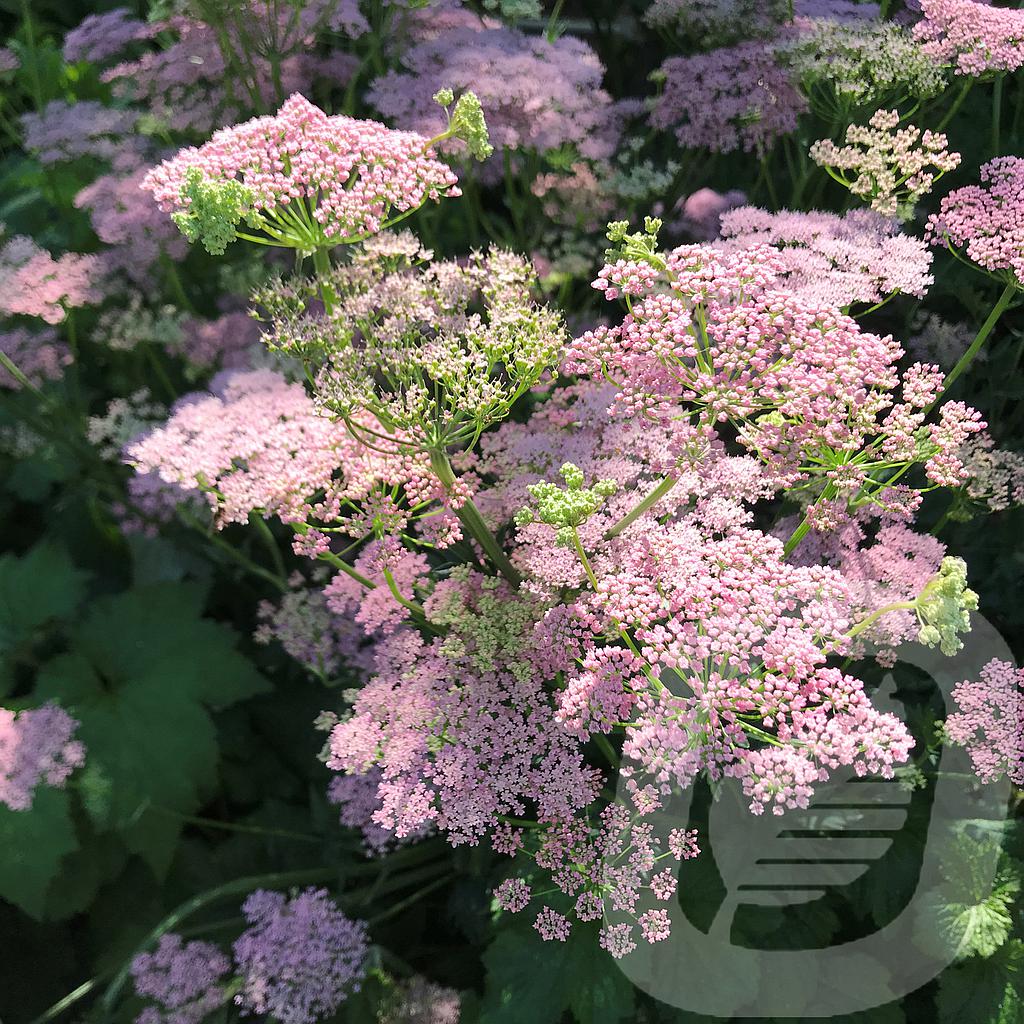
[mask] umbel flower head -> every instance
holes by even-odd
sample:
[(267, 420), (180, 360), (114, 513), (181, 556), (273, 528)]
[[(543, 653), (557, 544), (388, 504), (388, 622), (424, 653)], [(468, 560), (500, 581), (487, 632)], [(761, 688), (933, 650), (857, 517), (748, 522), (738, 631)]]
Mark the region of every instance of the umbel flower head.
[[(361, 412), (370, 412), (385, 427), (392, 442), (406, 449), (440, 449), (450, 444), (472, 447), (483, 430), (507, 416), (511, 406), (559, 360), (567, 339), (560, 315), (533, 302), (530, 289), (536, 278), (531, 264), (520, 256), (496, 249), (472, 254), (466, 261), (431, 261), (410, 233), (376, 237), (327, 279), (336, 299), (328, 316), (307, 313), (304, 298), (287, 285), (262, 292), (257, 298), (268, 309), (273, 323), (268, 339), (270, 346), (303, 358), (316, 378), (316, 400), (325, 410), (349, 423)], [(367, 443), (380, 445), (381, 438), (366, 438)]]
[[(559, 472), (565, 482), (565, 489), (545, 480), (528, 486), (527, 490), (539, 506), (535, 517), (542, 522), (555, 528), (557, 544), (571, 547), (577, 528), (593, 515), (618, 488), (616, 482), (610, 479), (599, 480), (590, 488), (584, 487), (585, 479), (583, 471), (573, 463), (564, 463)], [(535, 520), (534, 511), (525, 507), (515, 517), (516, 525), (527, 525)]]
[[(148, 173), (141, 184), (175, 220), (190, 241), (201, 241), (211, 253), (220, 254), (234, 237), (305, 251), (361, 240), (415, 211), (428, 200), (460, 195), (455, 174), (429, 151), (443, 139), (459, 136), (468, 139), (475, 154), (487, 149), (484, 118), (471, 93), (459, 98), (447, 131), (431, 141), (413, 132), (397, 132), (377, 122), (327, 114), (297, 93), (273, 116), (264, 116), (216, 132), (202, 148), (186, 148)], [(251, 235), (237, 230), (243, 222), (261, 235)]]

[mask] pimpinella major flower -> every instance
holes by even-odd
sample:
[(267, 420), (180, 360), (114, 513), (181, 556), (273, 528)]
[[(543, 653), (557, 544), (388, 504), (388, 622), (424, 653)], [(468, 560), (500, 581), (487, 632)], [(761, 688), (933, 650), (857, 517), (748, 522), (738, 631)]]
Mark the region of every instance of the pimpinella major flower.
[(223, 255), (228, 244), (235, 239), (237, 226), (247, 216), (251, 216), (253, 193), (238, 181), (206, 179), (199, 167), (189, 167), (186, 172), (180, 194), (186, 208), (172, 213), (172, 220), (191, 243), (200, 242), (211, 255)]
[(599, 480), (591, 487), (584, 487), (585, 479), (582, 469), (571, 463), (565, 463), (559, 471), (566, 484), (564, 488), (545, 480), (527, 487), (528, 491), (538, 505), (536, 515), (532, 509), (524, 508), (514, 518), (518, 526), (528, 525), (536, 519), (555, 528), (557, 543), (562, 546), (573, 546), (575, 530), (594, 514), (617, 489), (616, 483), (608, 479)]
[[(417, 133), (396, 131), (377, 122), (327, 114), (297, 93), (289, 98), (277, 113), (217, 131), (201, 148), (186, 148), (148, 173), (142, 183), (189, 237), (202, 241), (213, 252), (220, 252), (235, 237), (273, 246), (296, 248), (303, 252), (362, 240), (415, 211), (427, 201), (460, 195), (454, 171), (430, 152), (433, 143)], [(486, 143), (486, 130), (478, 110), (474, 115), (472, 100), (462, 98), (452, 119), (454, 130), (470, 136), (478, 149)], [(238, 226), (243, 216), (261, 235), (238, 234)]]

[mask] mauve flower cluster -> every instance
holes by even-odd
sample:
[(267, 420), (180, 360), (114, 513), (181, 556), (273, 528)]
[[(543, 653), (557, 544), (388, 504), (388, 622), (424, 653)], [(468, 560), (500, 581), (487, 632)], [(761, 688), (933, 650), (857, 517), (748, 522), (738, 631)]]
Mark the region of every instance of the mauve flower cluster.
[(957, 75), (978, 76), (991, 72), (1014, 72), (1024, 64), (1024, 12), (1016, 9), (992, 6), (972, 0), (920, 0), (922, 18), (915, 25), (913, 30), (925, 53), (944, 64), (951, 65)]
[[(595, 52), (583, 41), (567, 34), (553, 41), (492, 23), (469, 22), (433, 34), (400, 53), (401, 70), (388, 72), (373, 81), (366, 98), (376, 110), (402, 128), (433, 136), (444, 128), (432, 95), (439, 84), (458, 90), (472, 88), (484, 108), (491, 142), (497, 149), (546, 151), (571, 144), (585, 158), (606, 158), (612, 155), (621, 130), (619, 111), (602, 87), (603, 68)], [(501, 173), (501, 160), (497, 156), (488, 167), (492, 177)]]
[(79, 723), (58, 706), (52, 703), (35, 708), (29, 708), (16, 712), (0, 707), (0, 803), (17, 812), (31, 807), (35, 790), (41, 784), (61, 788), (73, 771), (85, 762), (85, 746), (73, 737)]
[(163, 256), (175, 261), (183, 260), (189, 248), (186, 240), (146, 193), (141, 190), (141, 184), (151, 168), (140, 163), (136, 154), (130, 152), (120, 155), (110, 173), (98, 176), (75, 196), (75, 207), (88, 211), (93, 229), (99, 239), (108, 245), (104, 255), (109, 266), (123, 272), (140, 285), (151, 284), (155, 266)]
[[(427, 200), (459, 195), (455, 176), (446, 165), (426, 153), (427, 139), (417, 134), (391, 130), (376, 122), (328, 115), (298, 94), (291, 96), (278, 113), (218, 131), (200, 148), (187, 148), (148, 173), (142, 182), (165, 211), (176, 210), (187, 218), (192, 201), (182, 193), (192, 174), (198, 173), (201, 184), (219, 188), (234, 182), (242, 187), (244, 208), (257, 214), (262, 227), (268, 218), (275, 226), (270, 237), (281, 243), (303, 247), (338, 243), (378, 232), (390, 216), (415, 210)], [(301, 237), (292, 239), (294, 209), (303, 223)]]
[(24, 145), (42, 164), (52, 164), (88, 157), (111, 161), (133, 144), (132, 134), (139, 116), (136, 112), (106, 106), (94, 101), (79, 101), (71, 104), (61, 100), (53, 100), (39, 113), (31, 112), (22, 115), (21, 120), (24, 131)]
[(71, 308), (102, 303), (108, 294), (108, 266), (100, 256), (68, 253), (55, 259), (27, 236), (12, 236), (0, 249), (0, 312), (39, 318), (50, 324), (62, 323)]
[(806, 102), (797, 90), (788, 71), (779, 64), (774, 46), (764, 42), (750, 41), (732, 47), (665, 60), (660, 70), (664, 77), (664, 86), (651, 111), (650, 124), (656, 128), (672, 131), (681, 145), (687, 148), (705, 148), (717, 153), (726, 153), (741, 149), (747, 152), (763, 152), (778, 138), (795, 130), (798, 116), (806, 109)]
[[(245, 31), (241, 35), (236, 25), (217, 27), (179, 15), (151, 26), (154, 35), (177, 37), (161, 49), (145, 51), (137, 58), (106, 69), (100, 77), (111, 85), (116, 98), (136, 102), (161, 124), (175, 131), (205, 133), (243, 117), (248, 111), (268, 108), (279, 93), (270, 55), (276, 59), (281, 93), (310, 90), (314, 80), (322, 79), (339, 84), (346, 83), (358, 64), (351, 55), (337, 51), (323, 58), (316, 53), (309, 30), (309, 11), (318, 17), (324, 4), (304, 5), (297, 21), (291, 18), (296, 9), (291, 5), (247, 3), (244, 11), (234, 11)], [(352, 5), (345, 3), (339, 11)]]
[(900, 128), (900, 117), (897, 111), (878, 110), (871, 116), (868, 125), (849, 125), (846, 130), (846, 146), (838, 147), (829, 139), (820, 140), (811, 145), (810, 156), (815, 163), (825, 167), (855, 195), (868, 201), (872, 209), (885, 216), (898, 216), (904, 220), (911, 219), (916, 202), (930, 192), (936, 179), (960, 166), (961, 154), (949, 151), (945, 134), (921, 130), (910, 124)]
[(231, 969), (230, 959), (215, 945), (202, 941), (184, 942), (178, 934), (171, 933), (162, 935), (154, 951), (137, 954), (131, 961), (131, 972), (136, 992), (157, 1002), (159, 1006), (149, 1005), (135, 1017), (135, 1024), (200, 1024), (210, 1014), (224, 1004), (227, 998), (225, 977)]
[(127, 8), (122, 7), (99, 14), (90, 14), (64, 36), (63, 55), (67, 63), (85, 62), (100, 64), (122, 52), (134, 42), (152, 38), (160, 29), (160, 24), (141, 21), (132, 15)]
[(975, 771), (983, 781), (992, 781), (1004, 775), (1018, 786), (1024, 786), (1024, 671), (1005, 661), (993, 660), (982, 669), (979, 681), (962, 681), (953, 690), (952, 697), (958, 709), (946, 719), (945, 728), (950, 739), (968, 749)]
[(282, 1024), (313, 1024), (334, 1012), (353, 990), (357, 990), (364, 971), (367, 949), (365, 925), (347, 918), (325, 891), (310, 888), (288, 899), (280, 893), (263, 890), (254, 891), (246, 899), (241, 910), (250, 925), (232, 947), (243, 985), (234, 1000), (244, 1011), (271, 1015)]
[(982, 268), (996, 275), (1024, 283), (1024, 159), (1011, 156), (997, 157), (980, 168), (981, 185), (970, 185), (954, 190), (942, 199), (939, 212), (928, 218), (927, 234), (935, 244), (945, 244), (963, 251), (964, 255)]
[(644, 13), (644, 20), (648, 25), (674, 33), (678, 33), (705, 48), (759, 36), (775, 35), (781, 24), (787, 20), (790, 10), (789, 0), (654, 0)]
[(20, 60), (15, 52), (8, 47), (0, 47), (0, 74), (7, 74), (15, 71), (19, 69), (21, 65)]
[(778, 250), (780, 263), (779, 279), (787, 291), (813, 304), (846, 308), (855, 303), (876, 304), (899, 292), (922, 298), (932, 283), (930, 271), (932, 259), (926, 242), (898, 231), (895, 222), (868, 210), (854, 210), (842, 215), (827, 212), (779, 210), (776, 214), (750, 206), (725, 211), (721, 218), (721, 237), (715, 246), (729, 253), (768, 243)]
[(231, 980), (232, 962), (216, 945), (202, 941), (185, 942), (175, 933), (162, 935), (154, 951), (139, 954), (131, 961), (131, 972), (137, 994), (154, 999), (160, 1006), (149, 1005), (135, 1019), (135, 1024), (199, 1024), (228, 1001), (233, 990), (241, 1014), (270, 1015), (281, 1024), (313, 1024), (333, 1014), (351, 992), (357, 990), (366, 964), (367, 942), (365, 926), (346, 917), (325, 890), (310, 888), (287, 897), (280, 893), (260, 889), (249, 894), (241, 909), (249, 925), (233, 945), (236, 981)]
[[(20, 326), (7, 331), (0, 331), (0, 352), (4, 353), (30, 382), (37, 387), (46, 381), (59, 380), (63, 375), (64, 367), (72, 362), (72, 354), (67, 345), (59, 341), (55, 331), (49, 327), (35, 332)], [(21, 382), (12, 375), (5, 366), (0, 365), (0, 388), (19, 390), (22, 386)]]
[(1024, 456), (1021, 452), (998, 448), (989, 434), (981, 433), (970, 439), (960, 454), (968, 477), (966, 491), (969, 498), (989, 511), (996, 512), (1024, 505)]

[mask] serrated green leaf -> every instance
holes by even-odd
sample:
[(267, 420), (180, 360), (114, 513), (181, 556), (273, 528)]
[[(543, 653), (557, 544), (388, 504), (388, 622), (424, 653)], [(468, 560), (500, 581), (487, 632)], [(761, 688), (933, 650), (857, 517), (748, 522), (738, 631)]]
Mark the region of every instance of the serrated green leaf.
[(36, 919), (43, 919), (48, 889), (62, 867), (63, 858), (79, 848), (71, 818), (67, 791), (41, 786), (36, 792), (30, 810), (13, 811), (0, 803), (0, 897), (17, 906)]
[(544, 942), (532, 927), (517, 923), (501, 932), (484, 955), (487, 978), (480, 1016), (480, 1024), (519, 1024), (525, 1020), (535, 1024), (557, 1024), (566, 1010), (571, 1010), (579, 1024), (617, 1024), (632, 1017), (634, 1006), (633, 987), (608, 954), (599, 947), (596, 929), (577, 925), (566, 943)]
[(265, 680), (234, 647), (235, 633), (201, 617), (202, 589), (188, 584), (162, 584), (96, 600), (86, 619), (69, 633), (73, 653), (59, 655), (41, 668), (36, 681), (37, 699), (58, 698), (80, 722), (78, 735), (88, 748), (85, 805), (96, 828), (118, 828), (128, 848), (144, 857), (158, 878), (168, 869), (182, 824), (176, 814), (191, 814), (203, 803), (216, 781), (218, 750), (216, 730), (209, 712), (269, 688)]
[(89, 574), (75, 567), (65, 550), (44, 541), (19, 558), (9, 554), (0, 556), (0, 659), (31, 639), (36, 631), (49, 621), (69, 616), (83, 599)]
[(193, 583), (164, 583), (101, 599), (94, 604), (87, 618), (72, 634), (73, 647), (83, 652), (106, 679), (122, 680), (159, 673), (171, 689), (200, 700), (214, 711), (269, 689), (269, 684), (235, 648), (238, 635), (226, 627), (202, 617), (204, 588)]
[(975, 841), (962, 836), (951, 845), (943, 866), (945, 882), (925, 898), (915, 930), (916, 941), (939, 957), (950, 955), (960, 958), (973, 956), (990, 957), (1007, 939), (1013, 926), (1012, 909), (1021, 889), (1021, 878), (1014, 861), (1002, 856), (994, 878), (982, 872), (982, 865), (998, 855), (998, 841), (990, 836)]
[(940, 978), (937, 998), (938, 1024), (1019, 1024), (1024, 1017), (1024, 942), (1015, 940), (1002, 946), (994, 956), (985, 959), (976, 957), (947, 969)]

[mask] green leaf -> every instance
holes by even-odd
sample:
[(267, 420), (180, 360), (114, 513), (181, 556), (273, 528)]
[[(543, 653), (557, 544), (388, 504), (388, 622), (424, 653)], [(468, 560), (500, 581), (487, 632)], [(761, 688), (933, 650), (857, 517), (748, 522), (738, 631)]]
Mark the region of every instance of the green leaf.
[(269, 689), (269, 684), (235, 648), (238, 635), (226, 627), (201, 617), (205, 588), (193, 583), (163, 583), (95, 601), (90, 614), (72, 635), (73, 648), (82, 651), (106, 679), (122, 680), (158, 674), (170, 689), (201, 701), (213, 710), (220, 709)]
[(13, 811), (0, 803), (0, 897), (17, 906), (33, 917), (40, 919), (45, 915), (48, 888), (61, 870), (63, 858), (77, 850), (78, 845), (69, 810), (69, 798), (66, 791), (43, 786), (36, 790), (31, 809), (23, 811)]
[(87, 747), (85, 806), (95, 827), (119, 829), (128, 848), (142, 855), (158, 877), (169, 867), (181, 826), (177, 814), (190, 814), (200, 807), (215, 785), (218, 760), (217, 734), (210, 712), (267, 689), (268, 684), (234, 648), (235, 633), (201, 617), (202, 589), (193, 585), (163, 584), (97, 600), (85, 620), (70, 633), (72, 651), (50, 660), (37, 675), (37, 699), (58, 698), (80, 722), (78, 735)]
[(940, 956), (952, 955), (958, 958), (973, 956), (990, 957), (1008, 939), (1013, 924), (1012, 913), (1014, 902), (1021, 890), (1021, 878), (1015, 862), (1002, 856), (995, 877), (986, 876), (980, 866), (998, 856), (998, 841), (991, 837), (975, 840), (961, 837), (950, 846), (943, 865), (944, 884), (926, 898), (915, 931), (918, 944)]
[(599, 947), (596, 928), (576, 925), (567, 943), (544, 942), (532, 927), (518, 923), (500, 932), (483, 957), (488, 976), (480, 1015), (481, 1024), (521, 1024), (524, 1020), (536, 1024), (558, 1024), (565, 1010), (570, 1009), (580, 1024), (613, 1024), (633, 1017), (634, 999), (632, 986), (608, 954)]
[(1015, 940), (1006, 944), (993, 956), (987, 959), (973, 958), (946, 970), (940, 977), (937, 1004), (939, 1024), (1019, 1024), (1024, 1017), (1024, 941)]
[(45, 541), (20, 558), (7, 554), (0, 557), (0, 660), (31, 639), (39, 628), (51, 620), (63, 618), (71, 614), (83, 599), (89, 575), (75, 567), (65, 550)]

